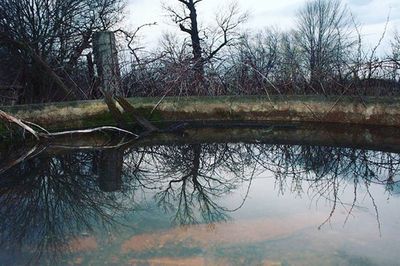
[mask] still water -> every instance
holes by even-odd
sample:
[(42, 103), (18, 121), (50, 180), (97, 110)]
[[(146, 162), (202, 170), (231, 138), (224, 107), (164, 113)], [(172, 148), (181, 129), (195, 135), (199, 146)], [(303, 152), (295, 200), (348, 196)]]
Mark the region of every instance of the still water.
[(112, 145), (103, 148), (83, 146), (10, 147), (0, 152), (2, 163), (0, 173), (0, 265), (264, 265), (399, 265), (400, 261), (400, 153), (366, 149), (359, 147), (266, 143), (257, 139), (250, 141), (200, 142), (144, 144)]

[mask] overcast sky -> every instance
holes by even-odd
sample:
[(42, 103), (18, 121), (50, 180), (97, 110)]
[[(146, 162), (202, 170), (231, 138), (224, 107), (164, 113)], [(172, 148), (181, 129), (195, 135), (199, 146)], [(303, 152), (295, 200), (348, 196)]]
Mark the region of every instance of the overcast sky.
[[(400, 31), (400, 0), (341, 0), (347, 6), (361, 25), (362, 34), (367, 44), (372, 47), (378, 42), (383, 31), (387, 17), (390, 13), (390, 22), (388, 26), (387, 36), (381, 51), (388, 49), (389, 42), (396, 28)], [(298, 10), (307, 0), (236, 0), (243, 11), (249, 12), (250, 16), (249, 21), (242, 27), (252, 31), (260, 30), (267, 27), (276, 27), (282, 30), (288, 30), (294, 27), (295, 23), (295, 17)], [(177, 27), (168, 18), (162, 8), (162, 3), (171, 4), (176, 3), (178, 0), (129, 0), (126, 16), (130, 28), (134, 29), (138, 26), (147, 23), (156, 22), (159, 24), (141, 32), (143, 45), (155, 47), (159, 39), (163, 32), (177, 32)], [(203, 25), (207, 25), (211, 24), (217, 12), (221, 12), (230, 0), (205, 0), (198, 4), (198, 14), (200, 21)]]

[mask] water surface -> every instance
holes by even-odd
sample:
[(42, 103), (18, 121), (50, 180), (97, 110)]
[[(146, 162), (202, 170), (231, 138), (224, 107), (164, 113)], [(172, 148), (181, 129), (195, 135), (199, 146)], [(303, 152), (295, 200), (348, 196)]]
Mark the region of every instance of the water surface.
[[(3, 163), (0, 172), (0, 264), (5, 265), (160, 265), (397, 265), (399, 260), (400, 206), (400, 154), (386, 146), (382, 150), (344, 145), (314, 145), (298, 143), (267, 143), (259, 138), (243, 141), (229, 140), (229, 131), (219, 130), (215, 134), (226, 135), (227, 141), (196, 142), (191, 140), (176, 143), (160, 140), (156, 143), (118, 145), (121, 141), (114, 141), (105, 148), (84, 146), (13, 147), (0, 153)], [(261, 134), (270, 134), (267, 129)]]

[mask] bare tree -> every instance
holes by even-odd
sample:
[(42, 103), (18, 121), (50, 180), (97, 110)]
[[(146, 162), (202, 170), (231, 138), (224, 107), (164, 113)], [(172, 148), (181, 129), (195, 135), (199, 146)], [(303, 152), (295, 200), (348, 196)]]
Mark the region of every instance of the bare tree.
[(396, 31), (394, 37), (393, 41), (391, 42), (393, 57), (397, 58), (397, 60), (400, 56), (400, 32)]
[(351, 47), (353, 43), (350, 38), (351, 28), (352, 23), (350, 14), (347, 8), (341, 4), (340, 0), (314, 0), (309, 2), (299, 11), (297, 25), (296, 37), (300, 50), (300, 54), (304, 56), (302, 63), (308, 77), (311, 85), (317, 85), (324, 79), (332, 75), (346, 58), (347, 51)]
[(277, 66), (278, 58), (279, 39), (280, 35), (278, 31), (272, 29), (268, 29), (254, 35), (250, 34), (243, 34), (238, 45), (235, 46), (233, 54), (233, 60), (231, 68), (235, 69), (235, 72), (232, 77), (237, 79), (236, 86), (239, 86), (243, 92), (252, 94), (259, 93), (258, 89), (266, 89), (266, 86), (269, 86), (269, 82), (274, 78), (274, 71)]
[[(238, 4), (235, 2), (229, 6), (226, 12), (223, 12), (218, 15), (216, 19), (217, 23), (217, 30), (213, 29), (211, 33), (212, 36), (204, 36), (206, 29), (199, 28), (199, 23), (197, 11), (197, 5), (204, 0), (176, 0), (181, 3), (177, 8), (170, 6), (165, 6), (165, 8), (175, 23), (178, 24), (181, 31), (189, 34), (190, 38), (193, 55), (193, 70), (195, 71), (196, 79), (203, 80), (204, 76), (204, 64), (215, 57), (223, 47), (227, 46), (234, 38), (234, 33), (238, 26), (247, 19), (247, 14), (242, 14), (239, 10)], [(205, 39), (210, 41), (206, 43)]]
[(392, 58), (390, 58), (393, 64), (393, 77), (392, 77), (395, 81), (398, 77), (399, 79), (400, 72), (399, 74), (400, 64), (400, 34), (397, 30), (395, 33), (395, 35), (393, 40), (391, 43), (392, 50), (391, 57)]
[[(79, 67), (79, 59), (86, 49), (90, 47), (93, 33), (98, 30), (106, 30), (112, 28), (120, 19), (121, 11), (124, 5), (123, 0), (10, 0), (2, 0), (0, 4), (0, 45), (7, 53), (11, 59), (17, 62), (23, 74), (18, 81), (26, 88), (20, 102), (44, 101), (63, 98), (69, 94), (75, 94), (75, 98), (87, 98), (86, 92), (80, 90), (73, 76)], [(65, 82), (69, 88), (61, 88), (65, 91), (59, 90)], [(60, 76), (62, 80), (57, 80), (56, 76)]]
[(180, 8), (183, 11), (179, 12), (171, 7), (166, 7), (166, 9), (170, 14), (174, 22), (178, 24), (180, 28), (180, 30), (190, 35), (193, 54), (194, 68), (197, 72), (203, 75), (204, 70), (203, 65), (203, 59), (202, 50), (201, 46), (200, 41), (201, 40), (199, 30), (197, 13), (197, 9), (196, 5), (204, 0), (178, 0), (181, 4)]
[(278, 54), (279, 62), (277, 65), (277, 70), (278, 76), (276, 79), (277, 86), (279, 86), (287, 93), (299, 94), (303, 91), (304, 77), (301, 71), (300, 64), (300, 55), (298, 46), (296, 44), (296, 36), (291, 32), (286, 32), (281, 34), (279, 45), (279, 49)]

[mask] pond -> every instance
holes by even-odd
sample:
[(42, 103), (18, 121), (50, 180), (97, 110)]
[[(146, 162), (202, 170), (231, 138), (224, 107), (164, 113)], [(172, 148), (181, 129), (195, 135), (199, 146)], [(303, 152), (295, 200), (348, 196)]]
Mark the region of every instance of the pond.
[[(64, 140), (45, 145), (4, 146), (0, 152), (1, 165), (0, 176), (0, 265), (266, 265), (397, 265), (400, 258), (398, 250), (400, 243), (400, 150), (396, 145), (397, 135), (391, 131), (392, 139), (381, 137), (372, 129), (345, 128), (345, 132), (338, 133), (343, 127), (320, 130), (266, 127), (241, 129), (194, 129), (177, 136), (159, 136), (138, 142), (124, 142), (124, 138), (97, 136)], [(375, 129), (385, 135), (386, 129)]]

